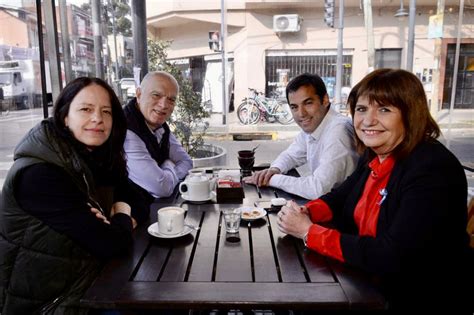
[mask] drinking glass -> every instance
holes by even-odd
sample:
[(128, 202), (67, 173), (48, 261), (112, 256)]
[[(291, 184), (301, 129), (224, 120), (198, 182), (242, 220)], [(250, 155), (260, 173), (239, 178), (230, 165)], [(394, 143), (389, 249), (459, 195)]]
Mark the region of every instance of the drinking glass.
[(239, 234), (239, 230), (241, 217), (241, 213), (239, 209), (235, 209), (231, 208), (233, 209), (226, 209), (222, 211), (223, 213), (224, 220), (226, 233), (226, 240), (231, 242), (235, 242), (240, 240)]

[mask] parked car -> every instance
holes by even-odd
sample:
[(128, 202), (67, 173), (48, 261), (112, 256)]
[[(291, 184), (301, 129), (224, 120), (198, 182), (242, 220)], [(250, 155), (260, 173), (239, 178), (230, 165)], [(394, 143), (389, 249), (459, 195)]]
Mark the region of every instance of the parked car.
[[(122, 91), (122, 95), (124, 99), (124, 101), (128, 101), (136, 96), (136, 89), (135, 80), (132, 78), (122, 78), (120, 81), (120, 86)], [(126, 91), (126, 92), (123, 91), (127, 90)]]

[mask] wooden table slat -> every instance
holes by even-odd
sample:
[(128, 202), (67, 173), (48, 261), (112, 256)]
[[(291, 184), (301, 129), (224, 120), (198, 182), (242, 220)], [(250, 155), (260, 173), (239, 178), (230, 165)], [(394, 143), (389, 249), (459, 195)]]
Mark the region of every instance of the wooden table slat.
[(304, 243), (300, 240), (296, 240), (297, 247), (301, 253), (301, 257), (306, 268), (306, 271), (309, 277), (311, 282), (335, 282), (336, 280), (333, 275), (327, 260), (329, 259), (314, 252), (309, 249), (305, 248)]
[(241, 226), (239, 230), (240, 242), (234, 243), (228, 242), (226, 239), (225, 224), (223, 216), (221, 216), (221, 226), (219, 246), (218, 255), (216, 265), (216, 275), (215, 280), (219, 282), (232, 282), (236, 281), (243, 282), (252, 282), (252, 274), (249, 243), (249, 234), (245, 222), (241, 221)]
[(218, 229), (218, 224), (220, 216), (219, 211), (213, 209), (205, 212), (204, 215), (204, 220), (199, 232), (199, 238), (197, 241), (196, 248), (189, 274), (188, 281), (192, 282), (197, 281), (211, 281), (212, 279), (214, 264), (214, 259), (216, 251), (216, 245)]
[(261, 197), (262, 200), (266, 200), (270, 201), (271, 199), (276, 197), (275, 190), (272, 188), (268, 188), (270, 189), (260, 189)]
[(278, 282), (279, 280), (277, 268), (273, 252), (272, 243), (269, 232), (268, 218), (267, 217), (251, 222), (250, 223), (250, 232), (252, 235), (252, 246), (255, 281), (258, 282)]
[(304, 270), (301, 265), (298, 257), (297, 252), (292, 237), (285, 234), (279, 231), (277, 223), (277, 218), (276, 214), (269, 214), (268, 217), (270, 221), (271, 226), (271, 230), (273, 234), (273, 238), (275, 243), (275, 248), (278, 259), (279, 265), (281, 272), (283, 282), (308, 282), (304, 274)]

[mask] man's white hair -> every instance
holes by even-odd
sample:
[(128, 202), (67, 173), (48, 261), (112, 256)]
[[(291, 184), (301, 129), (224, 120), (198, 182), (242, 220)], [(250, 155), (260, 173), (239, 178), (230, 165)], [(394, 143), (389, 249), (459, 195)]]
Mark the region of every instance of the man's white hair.
[(140, 87), (142, 87), (150, 80), (155, 77), (159, 77), (166, 78), (176, 86), (177, 92), (179, 95), (179, 85), (175, 77), (169, 73), (165, 71), (151, 71), (153, 72), (149, 72), (145, 75), (140, 84)]

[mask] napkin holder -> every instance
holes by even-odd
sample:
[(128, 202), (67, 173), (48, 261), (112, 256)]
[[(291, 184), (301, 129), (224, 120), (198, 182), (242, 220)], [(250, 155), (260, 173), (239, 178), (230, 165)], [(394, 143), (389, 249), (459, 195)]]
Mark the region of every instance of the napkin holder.
[(229, 179), (219, 179), (217, 183), (216, 192), (216, 199), (217, 203), (233, 203), (240, 204), (243, 202), (244, 194), (243, 188), (241, 182), (235, 182)]

